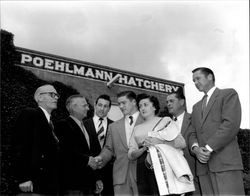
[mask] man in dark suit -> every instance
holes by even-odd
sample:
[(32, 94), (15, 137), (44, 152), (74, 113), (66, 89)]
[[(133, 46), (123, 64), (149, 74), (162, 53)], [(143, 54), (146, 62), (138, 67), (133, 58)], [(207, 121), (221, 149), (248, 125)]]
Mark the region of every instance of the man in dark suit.
[(27, 108), (20, 113), (15, 126), (14, 141), (14, 145), (16, 156), (14, 166), (19, 188), (23, 192), (30, 193), (34, 193), (38, 195), (56, 195), (58, 191), (58, 175), (57, 171), (58, 163), (58, 139), (55, 135), (50, 117), (53, 110), (57, 108), (57, 101), (59, 97), (55, 88), (51, 85), (43, 85), (37, 89), (34, 95), (34, 98), (38, 105), (38, 108)]
[(205, 94), (203, 99), (195, 104), (193, 107), (191, 122), (194, 129), (190, 137), (190, 148), (197, 158), (197, 173), (201, 187), (202, 195), (244, 195), (244, 191), (242, 175), (243, 166), (240, 152), (237, 140), (237, 135), (239, 130), (241, 119), (241, 106), (237, 92), (233, 89), (220, 89), (215, 87), (215, 77), (212, 70), (204, 67), (193, 69), (193, 81), (198, 90)]
[(89, 107), (87, 102), (85, 98), (81, 95), (71, 95), (66, 101), (66, 107), (70, 115), (69, 117), (58, 122), (55, 127), (57, 133), (60, 140), (61, 156), (62, 167), (61, 174), (61, 190), (62, 194), (67, 195), (93, 195), (94, 191), (101, 192), (103, 186), (101, 181), (99, 180), (95, 162), (93, 156), (98, 155), (101, 149), (100, 148), (99, 142), (95, 134), (85, 128), (82, 121), (84, 117), (86, 117)]
[[(188, 144), (190, 134), (191, 122), (191, 116), (186, 110), (186, 100), (182, 88), (178, 89), (178, 90), (167, 95), (166, 101), (167, 103), (167, 107), (169, 112), (172, 116), (173, 120), (175, 120), (178, 125), (182, 135), (184, 138), (187, 144)], [(186, 195), (201, 195), (200, 190), (197, 174), (196, 176), (195, 156), (190, 153), (188, 146), (187, 147), (183, 149), (184, 153), (184, 155), (188, 163), (194, 177), (195, 192), (187, 193), (184, 194)]]
[(118, 94), (118, 103), (120, 109), (124, 115), (124, 117), (110, 125), (108, 130), (107, 137), (105, 145), (100, 154), (96, 159), (101, 167), (108, 163), (114, 155), (115, 159), (113, 169), (113, 175), (114, 195), (138, 195), (138, 191), (136, 183), (136, 161), (131, 161), (128, 159), (129, 141), (131, 137), (133, 130), (134, 126), (143, 122), (143, 119), (139, 113), (136, 102), (136, 96), (134, 92), (130, 91), (125, 91)]
[[(108, 118), (107, 117), (109, 111), (111, 106), (111, 101), (109, 96), (107, 95), (100, 95), (96, 100), (95, 104), (94, 105), (94, 117), (86, 120), (84, 121), (84, 125), (86, 129), (94, 133), (98, 137), (99, 143), (99, 147), (97, 147), (101, 149), (104, 145), (106, 140), (106, 135), (108, 128), (108, 127), (113, 121)], [(101, 172), (102, 174), (102, 180), (104, 188), (103, 187), (102, 195), (110, 195), (110, 196), (114, 195), (113, 186), (112, 172), (113, 166), (113, 161), (109, 161), (109, 163), (104, 167), (103, 167)], [(97, 153), (99, 153), (102, 151), (100, 150), (101, 151)]]

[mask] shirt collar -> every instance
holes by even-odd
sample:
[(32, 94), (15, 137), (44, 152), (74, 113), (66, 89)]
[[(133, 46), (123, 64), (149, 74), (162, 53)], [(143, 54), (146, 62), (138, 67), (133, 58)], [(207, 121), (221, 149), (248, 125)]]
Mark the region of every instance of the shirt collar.
[(51, 115), (43, 108), (42, 107), (43, 106), (39, 106), (39, 108), (42, 108), (41, 109), (45, 115), (48, 122), (50, 121), (50, 119)]
[(184, 115), (185, 111), (183, 111), (179, 116), (176, 116), (178, 121), (178, 119), (183, 119), (184, 117)]
[[(99, 117), (95, 114), (93, 118), (94, 123), (99, 123), (99, 121), (100, 117)], [(107, 117), (101, 117), (103, 118), (103, 122), (106, 122), (107, 121)]]
[(216, 88), (216, 87), (214, 85), (207, 93), (209, 99), (215, 90)]
[(133, 125), (137, 119), (139, 115), (139, 111), (136, 111), (135, 113), (131, 115), (127, 115), (126, 118), (129, 122), (129, 116), (133, 116)]

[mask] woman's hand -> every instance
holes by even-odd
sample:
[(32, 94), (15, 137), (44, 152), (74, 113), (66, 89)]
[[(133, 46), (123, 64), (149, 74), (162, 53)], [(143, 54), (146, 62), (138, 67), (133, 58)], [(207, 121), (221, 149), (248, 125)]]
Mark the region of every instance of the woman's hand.
[(143, 145), (144, 146), (148, 147), (153, 146), (157, 144), (164, 144), (164, 141), (159, 139), (155, 137), (148, 137), (144, 140)]

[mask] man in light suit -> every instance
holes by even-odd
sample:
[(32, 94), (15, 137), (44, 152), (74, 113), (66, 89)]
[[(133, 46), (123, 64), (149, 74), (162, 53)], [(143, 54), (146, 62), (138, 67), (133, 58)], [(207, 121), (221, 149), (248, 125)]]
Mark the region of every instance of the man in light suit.
[[(189, 138), (190, 134), (191, 122), (191, 116), (186, 110), (186, 100), (183, 91), (183, 89), (179, 88), (178, 90), (167, 95), (166, 101), (167, 103), (167, 107), (169, 112), (172, 116), (173, 120), (175, 120), (178, 125), (182, 135), (187, 143), (188, 143)], [(195, 192), (186, 193), (184, 194), (188, 196), (195, 195), (201, 195), (200, 190), (198, 178), (196, 174), (196, 168), (195, 159), (194, 155), (191, 155), (188, 146), (187, 147), (183, 149), (184, 153), (184, 155), (188, 163), (194, 177)]]
[(96, 156), (99, 154), (100, 148), (98, 140), (95, 134), (87, 130), (84, 126), (82, 121), (84, 117), (86, 117), (89, 107), (87, 102), (85, 98), (81, 95), (71, 95), (66, 101), (66, 107), (70, 115), (67, 118), (60, 121), (55, 125), (55, 129), (58, 135), (60, 141), (61, 155), (61, 162), (62, 166), (60, 180), (61, 178), (61, 193), (64, 195), (93, 195), (95, 191), (100, 192), (102, 189), (102, 183), (99, 176), (94, 158)]
[[(107, 116), (111, 106), (111, 101), (109, 96), (104, 94), (98, 97), (94, 105), (94, 117), (88, 119), (84, 121), (84, 125), (86, 129), (94, 133), (98, 139), (99, 141), (98, 145), (100, 150), (98, 153), (99, 154), (105, 143), (107, 134), (108, 127), (113, 121), (108, 118)], [(102, 195), (106, 196), (107, 195), (111, 196), (114, 195), (113, 186), (112, 169), (113, 171), (113, 161), (109, 161), (101, 170), (102, 180), (104, 188), (103, 187)]]
[(34, 98), (38, 106), (37, 108), (27, 108), (22, 111), (18, 118), (15, 127), (14, 138), (14, 145), (16, 157), (14, 164), (14, 168), (18, 182), (18, 186), (21, 192), (25, 192), (26, 194), (47, 195), (56, 195), (58, 191), (58, 174), (57, 170), (58, 164), (58, 143), (59, 141), (54, 132), (53, 126), (51, 124), (51, 112), (57, 108), (57, 103), (59, 96), (56, 90), (52, 85), (46, 84), (38, 88), (34, 94)]
[(237, 140), (237, 135), (239, 130), (241, 119), (241, 106), (237, 92), (233, 89), (220, 89), (215, 87), (215, 77), (213, 71), (208, 68), (200, 67), (193, 70), (193, 81), (197, 89), (205, 94), (204, 98), (193, 106), (193, 110), (191, 120), (192, 125), (194, 129), (190, 137), (190, 148), (197, 158), (197, 175), (198, 175), (201, 187), (202, 195), (244, 195), (244, 191), (242, 175), (243, 166), (240, 152)]
[(118, 102), (120, 109), (124, 115), (123, 119), (116, 121), (109, 126), (108, 133), (105, 145), (100, 154), (96, 159), (102, 167), (115, 156), (115, 159), (113, 169), (113, 179), (114, 191), (115, 195), (138, 195), (138, 191), (136, 183), (136, 161), (131, 161), (128, 159), (129, 141), (133, 131), (133, 127), (143, 122), (143, 120), (139, 113), (136, 103), (136, 96), (134, 92), (130, 91), (125, 91), (118, 94)]

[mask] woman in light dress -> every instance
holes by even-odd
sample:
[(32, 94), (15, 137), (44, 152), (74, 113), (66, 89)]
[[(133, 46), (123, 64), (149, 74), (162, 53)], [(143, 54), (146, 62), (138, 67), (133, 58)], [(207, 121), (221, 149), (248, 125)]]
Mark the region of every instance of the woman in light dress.
[(135, 127), (130, 141), (128, 156), (130, 160), (137, 160), (137, 182), (139, 195), (159, 195), (159, 192), (151, 161), (149, 153), (147, 152), (148, 148), (152, 145), (159, 144), (167, 144), (172, 146), (178, 149), (182, 149), (186, 147), (185, 139), (184, 139), (181, 134), (179, 129), (176, 137), (171, 141), (166, 141), (164, 132), (162, 130), (169, 125), (173, 120), (169, 117), (164, 117), (162, 118), (157, 116), (159, 109), (159, 102), (156, 97), (144, 94), (139, 94), (137, 101), (138, 107), (141, 114), (145, 120), (145, 122)]

